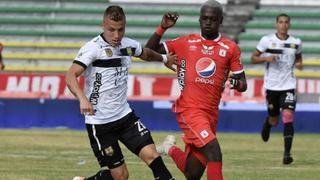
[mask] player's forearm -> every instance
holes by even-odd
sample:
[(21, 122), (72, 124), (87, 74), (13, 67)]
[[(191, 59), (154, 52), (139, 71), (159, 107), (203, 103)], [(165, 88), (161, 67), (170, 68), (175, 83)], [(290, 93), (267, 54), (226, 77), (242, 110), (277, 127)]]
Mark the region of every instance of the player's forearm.
[(262, 57), (255, 55), (254, 54), (251, 58), (251, 63), (254, 64), (258, 64), (266, 62), (266, 59)]
[[(159, 51), (160, 49), (160, 41), (162, 36), (161, 36), (156, 33), (154, 33), (149, 39), (147, 43), (146, 42), (145, 47), (149, 48), (155, 51), (159, 52)], [(162, 52), (160, 52), (160, 53), (164, 53)]]
[(76, 74), (72, 72), (68, 72), (66, 75), (66, 83), (71, 93), (79, 100), (84, 99), (82, 98), (86, 98), (86, 97), (80, 87), (77, 79), (77, 75)]
[(147, 48), (144, 48), (143, 50), (143, 54), (139, 57), (143, 60), (148, 61), (154, 61), (163, 62), (165, 57), (160, 54), (156, 52), (151, 49)]

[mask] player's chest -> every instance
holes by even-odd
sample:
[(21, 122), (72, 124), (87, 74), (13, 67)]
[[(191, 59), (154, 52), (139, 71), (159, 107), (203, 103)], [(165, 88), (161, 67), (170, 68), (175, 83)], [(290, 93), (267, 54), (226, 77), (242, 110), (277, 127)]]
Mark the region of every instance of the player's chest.
[(184, 48), (183, 52), (178, 55), (180, 57), (178, 57), (181, 62), (184, 61), (185, 67), (186, 69), (191, 70), (197, 70), (205, 68), (225, 69), (229, 64), (230, 54), (227, 48), (223, 47), (219, 45), (209, 45), (200, 44), (196, 45), (188, 45), (188, 46)]

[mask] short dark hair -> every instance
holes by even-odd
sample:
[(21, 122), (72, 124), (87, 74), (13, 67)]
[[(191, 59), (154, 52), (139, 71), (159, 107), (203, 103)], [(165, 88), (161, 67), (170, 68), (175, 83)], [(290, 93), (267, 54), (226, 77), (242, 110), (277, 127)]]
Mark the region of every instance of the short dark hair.
[(280, 17), (287, 17), (290, 23), (290, 19), (291, 19), (289, 15), (285, 13), (280, 13), (282, 14), (277, 15), (276, 19), (277, 23)]
[(208, 0), (202, 4), (200, 11), (200, 13), (204, 11), (206, 8), (211, 7), (209, 8), (214, 8), (218, 14), (218, 16), (222, 17), (223, 15), (223, 8), (222, 6), (218, 1), (214, 0)]
[(104, 13), (104, 18), (108, 16), (109, 16), (110, 19), (114, 21), (121, 21), (126, 19), (125, 14), (123, 10), (120, 6), (114, 5), (107, 7)]

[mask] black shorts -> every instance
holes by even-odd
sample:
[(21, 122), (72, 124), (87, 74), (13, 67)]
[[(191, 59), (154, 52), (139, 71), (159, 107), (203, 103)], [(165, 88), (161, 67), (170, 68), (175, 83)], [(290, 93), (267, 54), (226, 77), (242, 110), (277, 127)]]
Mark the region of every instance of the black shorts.
[(86, 124), (91, 146), (96, 157), (101, 167), (105, 167), (106, 165), (110, 169), (118, 167), (124, 163), (124, 158), (121, 150), (119, 144), (118, 140), (122, 142), (130, 151), (137, 155), (138, 155), (141, 149), (147, 145), (154, 143), (149, 130), (141, 123), (139, 118), (132, 112), (124, 117), (114, 122), (103, 124), (96, 125), (90, 124)]
[(269, 116), (279, 116), (280, 114), (280, 109), (289, 109), (293, 111), (295, 110), (296, 104), (296, 96), (294, 88), (289, 90), (280, 91), (266, 90), (266, 94), (267, 106)]

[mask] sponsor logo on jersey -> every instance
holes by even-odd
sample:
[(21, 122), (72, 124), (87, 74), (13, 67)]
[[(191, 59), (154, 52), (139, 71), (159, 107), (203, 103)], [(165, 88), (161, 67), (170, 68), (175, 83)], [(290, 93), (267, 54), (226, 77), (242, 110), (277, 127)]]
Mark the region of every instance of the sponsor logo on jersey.
[(203, 47), (204, 48), (200, 51), (205, 55), (213, 55), (214, 54), (213, 50), (214, 46), (210, 46), (202, 45)]
[(178, 76), (178, 81), (181, 92), (184, 88), (185, 84), (185, 80), (186, 66), (186, 62), (183, 58), (181, 61), (181, 65), (179, 69)]
[(110, 146), (104, 149), (106, 155), (108, 156), (112, 156), (114, 154), (114, 150), (113, 150), (112, 146)]
[(105, 52), (108, 57), (112, 57), (113, 55), (112, 49), (108, 48), (107, 49), (106, 47)]
[(192, 45), (190, 46), (189, 47), (190, 52), (191, 51), (195, 51), (197, 48), (197, 46)]
[(98, 103), (99, 94), (99, 90), (102, 84), (101, 82), (102, 76), (102, 74), (100, 73), (96, 73), (96, 79), (93, 84), (93, 87), (92, 92), (90, 96), (89, 100), (93, 105), (97, 105)]
[(206, 57), (202, 57), (204, 58), (199, 59), (196, 64), (196, 71), (198, 74), (200, 76), (204, 78), (208, 78), (212, 76), (215, 72), (216, 68), (216, 64), (215, 63), (212, 59)]
[(204, 138), (208, 137), (209, 135), (209, 133), (205, 130), (204, 130), (200, 132), (201, 137)]
[(201, 42), (201, 39), (197, 39), (193, 40), (188, 40), (188, 43), (194, 43)]

